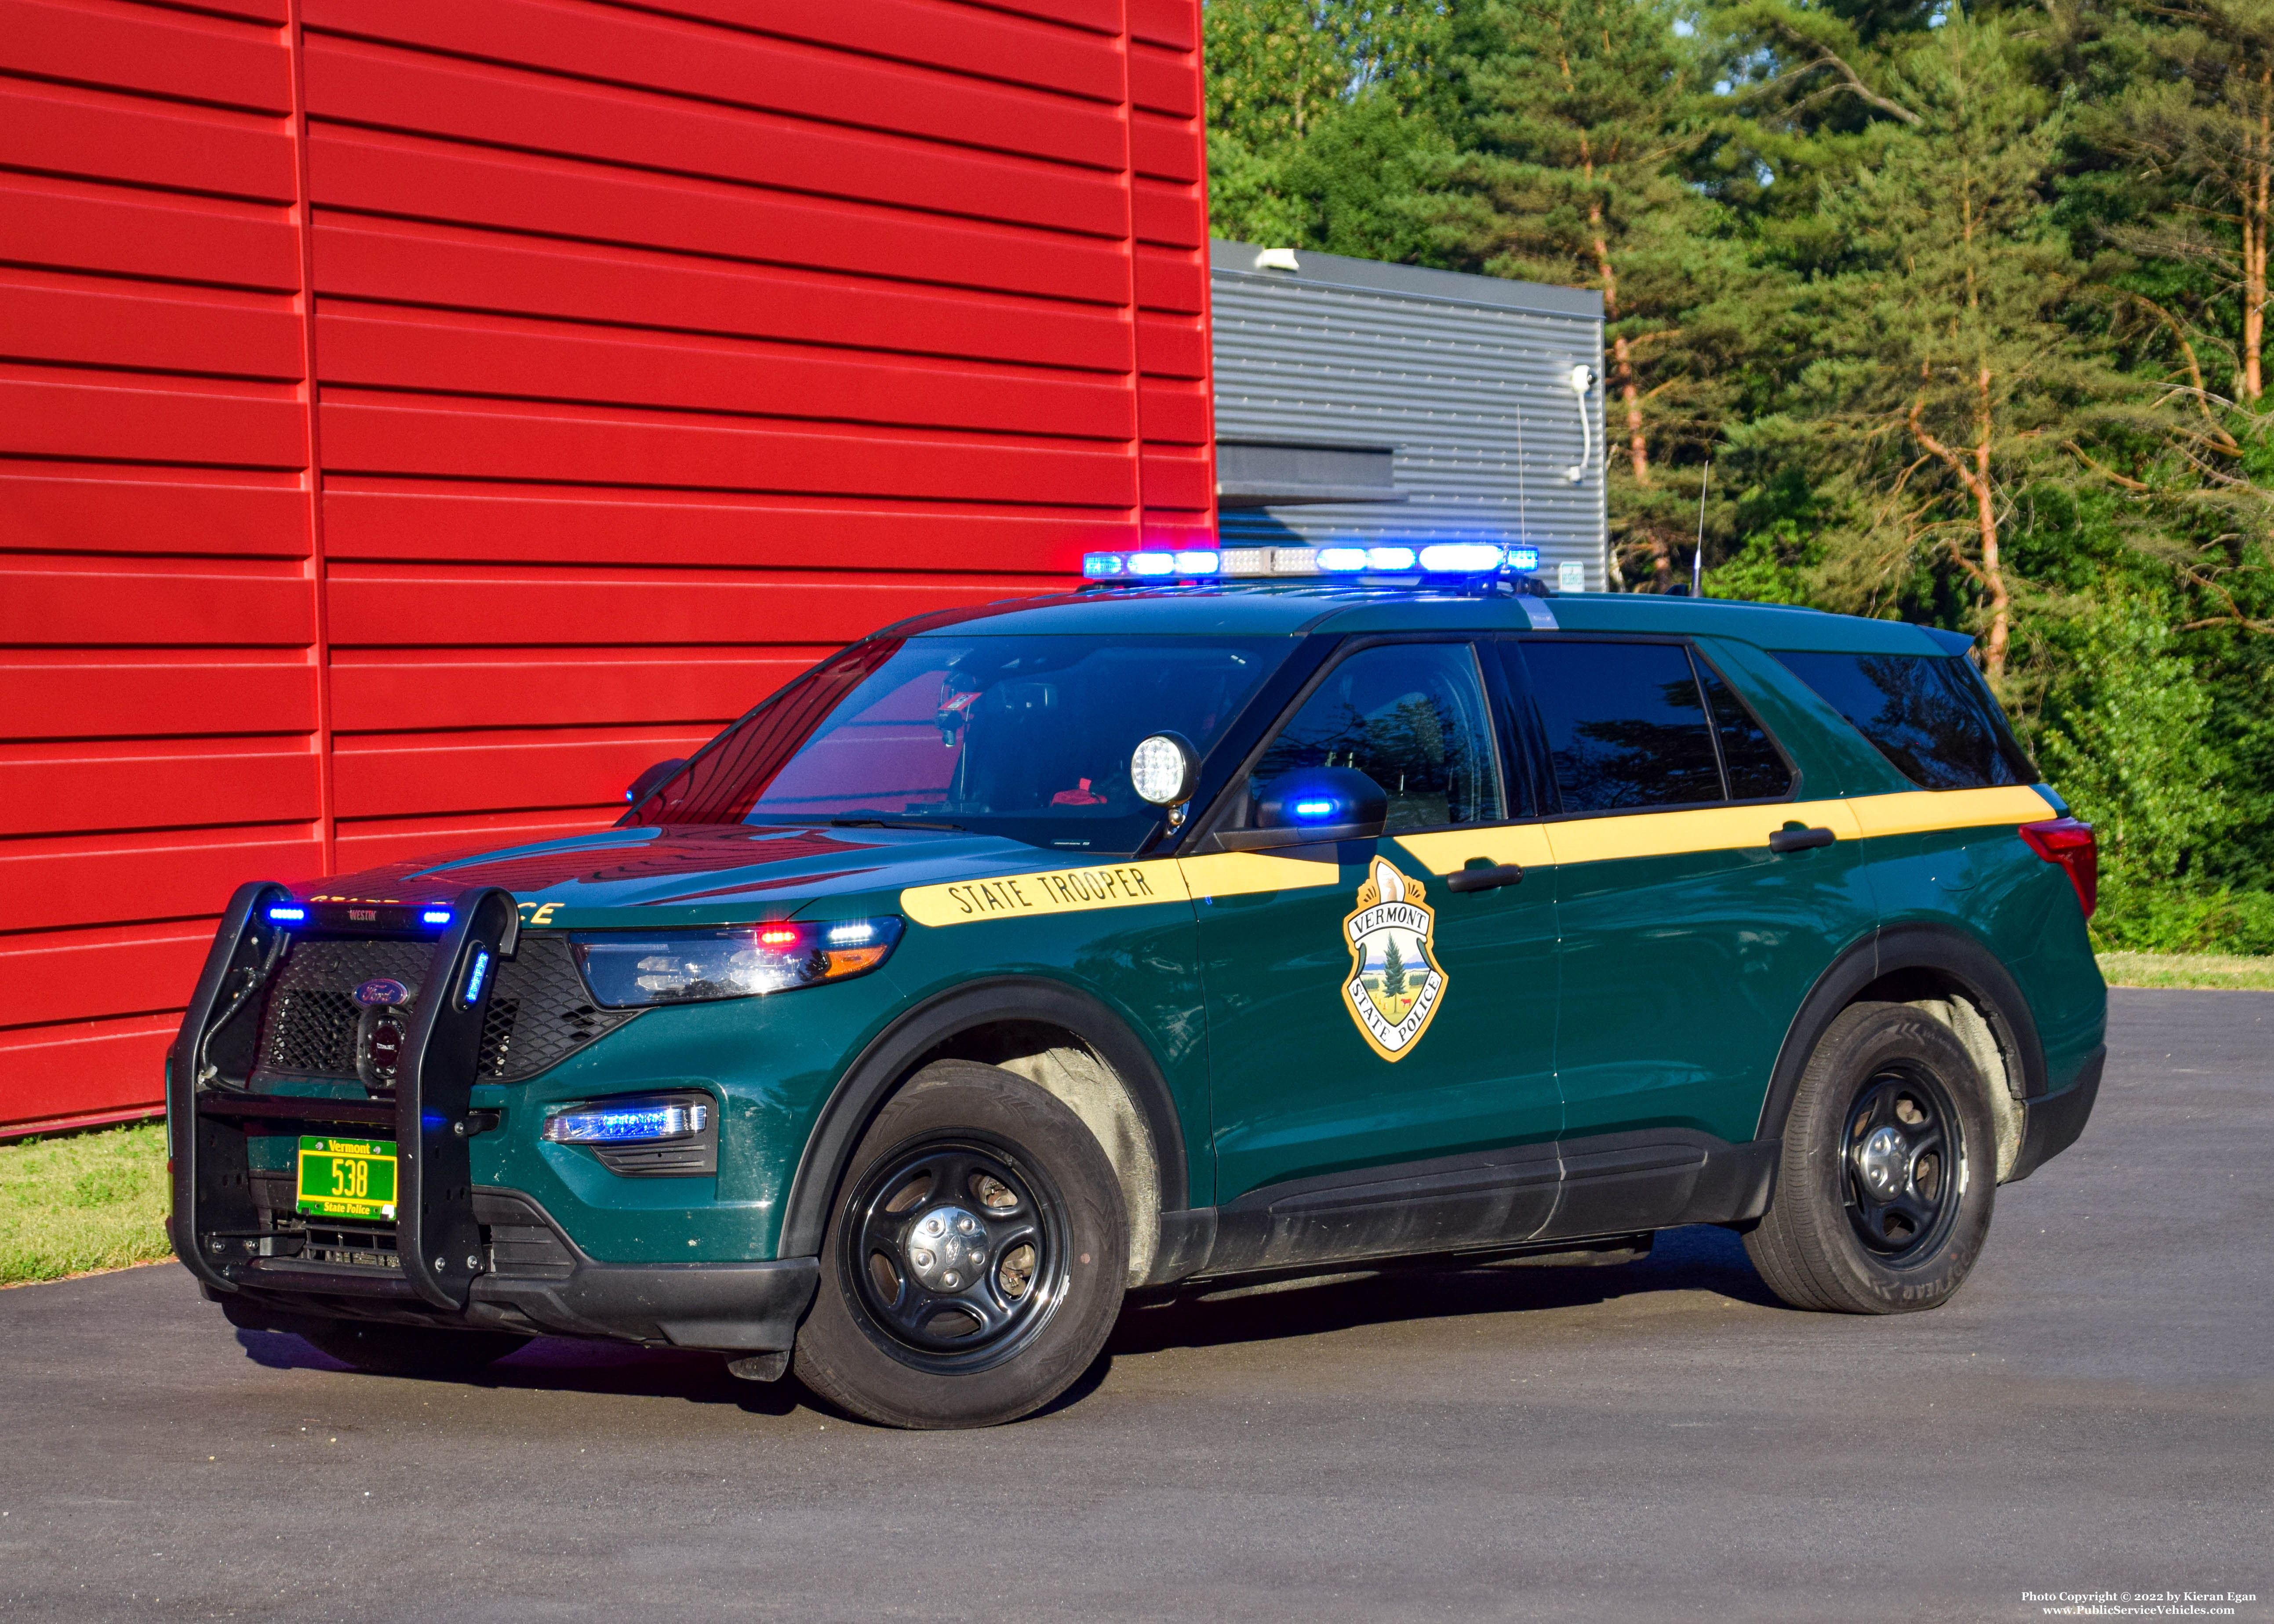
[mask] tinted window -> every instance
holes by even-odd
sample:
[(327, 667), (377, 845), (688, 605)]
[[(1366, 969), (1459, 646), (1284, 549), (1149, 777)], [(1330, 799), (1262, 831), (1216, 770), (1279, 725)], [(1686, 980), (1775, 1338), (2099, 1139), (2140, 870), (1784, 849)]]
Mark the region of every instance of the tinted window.
[(1966, 788), (2030, 783), (2036, 775), (1971, 665), (1960, 657), (1781, 653), (1776, 657), (1850, 722), (1911, 782), (1928, 789)]
[(1706, 708), (1685, 649), (1677, 645), (1541, 641), (1502, 646), (1526, 665), (1565, 812), (1713, 802), (1724, 797)]
[(1696, 663), (1721, 750), (1729, 796), (1733, 801), (1771, 800), (1786, 796), (1794, 786), (1792, 771), (1765, 729), (1709, 664), (1699, 658)]
[(1282, 728), (1254, 770), (1250, 784), (1258, 791), (1284, 771), (1309, 766), (1352, 767), (1369, 775), (1389, 796), (1388, 831), (1392, 832), (1500, 819), (1502, 815), (1483, 693), (1473, 654), (1465, 643), (1377, 645), (1341, 661)]

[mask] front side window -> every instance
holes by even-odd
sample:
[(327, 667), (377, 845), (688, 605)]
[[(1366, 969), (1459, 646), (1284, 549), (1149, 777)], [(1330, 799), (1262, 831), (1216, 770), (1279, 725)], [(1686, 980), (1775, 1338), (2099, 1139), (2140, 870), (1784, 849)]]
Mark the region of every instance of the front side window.
[(1360, 650), (1336, 665), (1281, 729), (1256, 766), (1249, 782), (1256, 794), (1280, 775), (1300, 767), (1352, 767), (1372, 778), (1388, 796), (1387, 833), (1500, 820), (1502, 801), (1482, 683), (1471, 645), (1462, 643), (1382, 645)]
[(1113, 853), (1137, 851), (1156, 828), (1163, 812), (1136, 797), (1129, 782), (1129, 756), (1141, 739), (1163, 731), (1182, 733), (1203, 756), (1292, 646), (1292, 639), (1194, 636), (935, 635), (872, 640), (842, 651), (735, 725), (626, 818), (629, 823), (903, 822), (991, 833), (1039, 846)]
[(1776, 658), (1850, 722), (1905, 778), (1924, 789), (1972, 788), (2029, 784), (2037, 776), (1979, 678), (1962, 657), (1779, 652)]
[(1725, 799), (1712, 726), (1686, 648), (1674, 644), (1539, 641), (1503, 646), (1508, 657), (1526, 667), (1565, 813), (1709, 803)]

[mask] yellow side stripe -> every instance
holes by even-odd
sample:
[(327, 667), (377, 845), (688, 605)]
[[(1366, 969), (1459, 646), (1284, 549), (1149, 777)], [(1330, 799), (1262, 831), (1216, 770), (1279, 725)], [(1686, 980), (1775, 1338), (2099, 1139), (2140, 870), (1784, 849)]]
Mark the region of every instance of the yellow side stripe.
[(1884, 836), (2009, 823), (2014, 825), (2052, 819), (2059, 816), (2037, 792), (2023, 786), (1967, 790), (1920, 791), (1856, 798), (1848, 801), (1864, 836)]
[[(2039, 822), (2055, 816), (2046, 801), (2026, 786), (1958, 791), (1923, 791), (1837, 800), (1633, 814), (1552, 823), (1488, 825), (1399, 835), (1393, 838), (1432, 875), (1450, 875), (1476, 857), (1525, 868), (1765, 847), (1772, 833), (1791, 823), (1830, 829), (1840, 840)], [(1318, 889), (1341, 883), (1339, 867), (1259, 851), (1050, 869), (904, 890), (900, 912), (919, 924), (940, 926), (1205, 898)]]
[(900, 895), (900, 912), (917, 923), (941, 926), (1017, 917), (1030, 917), (1189, 900), (1180, 864), (1173, 859), (1068, 868), (906, 889)]

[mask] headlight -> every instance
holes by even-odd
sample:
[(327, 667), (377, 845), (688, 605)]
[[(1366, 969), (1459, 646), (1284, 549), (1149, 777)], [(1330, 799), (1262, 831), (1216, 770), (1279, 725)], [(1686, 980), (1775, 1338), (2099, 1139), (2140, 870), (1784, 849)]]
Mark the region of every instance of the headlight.
[(895, 916), (832, 921), (781, 921), (710, 930), (581, 933), (570, 937), (576, 960), (596, 1004), (612, 1008), (757, 996), (858, 975), (881, 966), (900, 936), (904, 921)]

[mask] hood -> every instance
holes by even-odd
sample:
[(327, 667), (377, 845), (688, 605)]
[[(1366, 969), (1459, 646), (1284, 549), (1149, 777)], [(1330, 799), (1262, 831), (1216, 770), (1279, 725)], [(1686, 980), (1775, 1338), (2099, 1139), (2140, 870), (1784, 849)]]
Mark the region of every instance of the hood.
[(1041, 849), (997, 837), (936, 831), (796, 826), (728, 825), (624, 828), (443, 859), (405, 861), (295, 885), (295, 897), (310, 904), (446, 905), (469, 887), (500, 886), (513, 893), (526, 924), (574, 928), (655, 922), (666, 912), (678, 923), (728, 923), (788, 917), (822, 898), (1118, 860)]

